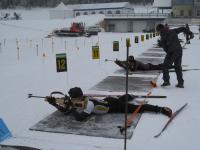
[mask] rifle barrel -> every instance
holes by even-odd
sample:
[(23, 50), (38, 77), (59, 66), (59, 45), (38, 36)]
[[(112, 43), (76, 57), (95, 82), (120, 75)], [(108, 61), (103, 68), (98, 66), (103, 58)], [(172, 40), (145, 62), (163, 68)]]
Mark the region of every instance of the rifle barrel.
[(45, 98), (47, 97), (41, 96), (35, 96), (31, 94), (28, 94), (28, 98), (33, 98), (31, 97), (40, 98)]
[(31, 96), (29, 97), (41, 98), (45, 98), (47, 97), (39, 96)]

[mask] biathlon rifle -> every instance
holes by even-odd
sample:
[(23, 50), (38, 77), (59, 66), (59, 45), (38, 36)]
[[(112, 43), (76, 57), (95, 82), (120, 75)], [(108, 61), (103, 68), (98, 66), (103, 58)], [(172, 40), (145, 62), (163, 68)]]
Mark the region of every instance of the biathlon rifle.
[[(71, 109), (70, 108), (72, 107), (72, 103), (70, 97), (66, 95), (61, 92), (57, 91), (53, 91), (55, 92), (51, 92), (50, 96), (36, 96), (32, 94), (28, 94), (28, 98), (44, 98), (45, 99), (49, 97), (54, 97), (56, 99), (56, 103), (58, 103), (60, 105), (64, 105), (67, 111), (68, 109), (70, 112)], [(58, 98), (54, 96), (56, 95), (60, 95), (63, 97), (59, 98), (61, 97)]]

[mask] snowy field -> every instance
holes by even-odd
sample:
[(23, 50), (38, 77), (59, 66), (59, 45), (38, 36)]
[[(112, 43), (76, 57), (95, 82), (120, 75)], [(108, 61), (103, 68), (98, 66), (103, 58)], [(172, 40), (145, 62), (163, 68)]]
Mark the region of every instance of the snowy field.
[[(57, 90), (66, 93), (71, 87), (80, 86), (84, 92), (96, 92), (88, 90), (94, 85), (106, 77), (113, 74), (118, 68), (113, 62), (105, 62), (105, 59), (125, 59), (126, 55), (126, 51), (125, 42), (127, 37), (131, 39), (130, 55), (137, 56), (151, 47), (156, 43), (158, 37), (149, 40), (138, 44), (133, 44), (135, 35), (141, 35), (141, 33), (101, 33), (97, 36), (88, 37), (66, 38), (45, 38), (53, 29), (68, 26), (75, 20), (84, 21), (87, 26), (95, 24), (102, 20), (104, 16), (81, 17), (69, 20), (49, 20), (47, 11), (38, 9), (37, 10), (27, 11), (24, 15), (25, 9), (21, 13), (25, 20), (15, 21), (0, 21), (0, 104), (0, 116), (6, 123), (13, 135), (13, 137), (4, 141), (0, 144), (15, 145), (21, 145), (52, 150), (64, 150), (68, 149), (73, 150), (123, 150), (123, 140), (116, 139), (64, 134), (30, 131), (29, 128), (56, 110), (42, 99), (27, 99), (27, 94), (32, 93), (35, 95), (47, 96), (51, 92)], [(127, 142), (127, 149), (142, 150), (146, 149), (163, 150), (199, 150), (200, 146), (199, 141), (200, 119), (198, 110), (200, 105), (199, 96), (200, 98), (200, 79), (199, 81), (200, 71), (184, 71), (185, 89), (179, 89), (174, 86), (177, 83), (175, 74), (171, 72), (171, 86), (164, 88), (160, 87), (163, 78), (160, 75), (157, 83), (158, 87), (153, 90), (153, 95), (167, 95), (166, 100), (150, 99), (148, 103), (171, 107), (174, 111), (182, 105), (187, 102), (189, 103), (185, 110), (172, 122), (163, 135), (156, 139), (152, 137), (159, 132), (167, 120), (166, 116), (146, 113), (142, 115), (139, 123), (135, 130), (132, 138)], [(198, 35), (196, 34), (190, 45), (186, 45), (183, 56), (183, 65), (189, 65), (184, 68), (200, 68), (199, 56), (200, 56)], [(55, 55), (63, 52), (67, 54), (68, 72), (56, 73), (56, 59)], [(100, 49), (100, 60), (92, 60), (92, 46), (99, 45)], [(112, 52), (112, 45), (115, 40), (120, 41), (120, 52)], [(196, 26), (192, 26), (192, 31), (198, 33)], [(179, 37), (185, 39), (181, 33)]]

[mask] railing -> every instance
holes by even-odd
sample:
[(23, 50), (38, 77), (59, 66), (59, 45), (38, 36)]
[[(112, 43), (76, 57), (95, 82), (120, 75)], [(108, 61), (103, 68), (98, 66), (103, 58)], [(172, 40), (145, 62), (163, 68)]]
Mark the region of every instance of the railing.
[(122, 14), (106, 14), (106, 17), (161, 17), (165, 18), (169, 16), (169, 13), (124, 13)]

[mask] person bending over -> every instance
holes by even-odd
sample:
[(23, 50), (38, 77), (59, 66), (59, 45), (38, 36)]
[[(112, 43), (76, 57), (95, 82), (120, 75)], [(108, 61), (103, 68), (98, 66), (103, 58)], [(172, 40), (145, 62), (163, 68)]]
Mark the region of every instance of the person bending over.
[(174, 63), (175, 71), (177, 76), (178, 84), (175, 86), (179, 88), (184, 88), (184, 83), (182, 71), (182, 59), (183, 51), (180, 42), (178, 38), (178, 34), (182, 32), (184, 32), (190, 39), (194, 37), (193, 33), (188, 29), (184, 27), (174, 28), (175, 29), (166, 30), (163, 24), (158, 24), (156, 28), (157, 32), (160, 33), (160, 38), (161, 36), (160, 43), (161, 47), (163, 48), (166, 53), (166, 55), (163, 64), (163, 77), (164, 83), (160, 86), (168, 86), (170, 85), (170, 81), (169, 70), (173, 63)]

